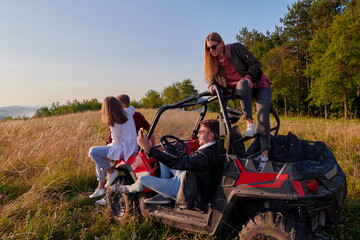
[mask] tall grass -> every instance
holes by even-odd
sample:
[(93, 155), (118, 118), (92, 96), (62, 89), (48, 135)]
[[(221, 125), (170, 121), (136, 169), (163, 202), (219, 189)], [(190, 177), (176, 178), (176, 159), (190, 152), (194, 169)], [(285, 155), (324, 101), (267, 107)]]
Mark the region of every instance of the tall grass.
[[(93, 191), (97, 183), (94, 174), (94, 165), (88, 156), (88, 151), (91, 146), (104, 144), (107, 133), (107, 128), (101, 125), (99, 112), (85, 112), (60, 116), (22, 120), (0, 122), (0, 239), (157, 239), (213, 239), (199, 235), (194, 236), (141, 218), (130, 219), (124, 226), (120, 227), (109, 219), (104, 208), (95, 206), (93, 200), (87, 197)], [(350, 239), (359, 233), (358, 222), (360, 187), (359, 178), (360, 140), (360, 121), (348, 121), (298, 118), (282, 118), (281, 133), (286, 134), (289, 130), (303, 139), (324, 141), (331, 148), (347, 176), (349, 188), (349, 194), (337, 235), (341, 239)], [(174, 112), (164, 118), (164, 127), (157, 132), (157, 138), (165, 133), (183, 137), (183, 129), (187, 127), (181, 112)], [(140, 109), (146, 118), (151, 122), (157, 110), (145, 109)]]

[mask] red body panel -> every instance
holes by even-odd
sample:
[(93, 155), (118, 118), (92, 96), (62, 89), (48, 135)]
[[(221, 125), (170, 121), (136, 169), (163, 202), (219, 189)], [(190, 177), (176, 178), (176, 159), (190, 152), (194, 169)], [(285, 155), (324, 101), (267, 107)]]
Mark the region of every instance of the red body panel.
[(241, 164), (239, 160), (235, 158), (236, 159), (234, 159), (241, 172), (239, 176), (239, 177), (235, 183), (235, 186), (240, 185), (243, 187), (248, 187), (267, 188), (277, 188), (281, 187), (281, 186), (288, 177), (288, 174), (266, 173), (250, 173), (246, 171), (245, 167)]
[(305, 196), (305, 193), (302, 186), (300, 181), (292, 181), (294, 187), (297, 192), (298, 196)]
[(154, 173), (153, 169), (150, 164), (151, 162), (155, 161), (155, 160), (151, 158), (149, 159), (146, 155), (146, 154), (140, 151), (138, 151), (140, 152), (136, 155), (130, 157), (126, 163), (123, 159), (119, 159), (121, 160), (117, 161), (116, 166), (117, 167), (121, 165), (126, 164), (130, 165), (132, 169), (135, 174), (144, 172), (149, 173), (151, 174), (149, 175), (154, 175)]
[[(151, 163), (157, 160), (152, 158), (148, 158), (146, 154), (140, 151), (139, 150), (138, 154), (134, 155), (129, 158), (127, 162), (126, 162), (122, 159), (116, 162), (116, 167), (120, 166), (121, 165), (126, 164), (130, 165), (132, 169), (135, 174), (142, 173), (150, 173), (150, 175), (154, 176), (154, 171), (150, 163)], [(199, 145), (198, 141), (195, 139), (190, 139), (189, 141), (185, 141), (186, 146), (187, 145), (189, 152), (188, 154), (190, 154), (197, 149), (198, 149)], [(158, 148), (159, 150), (163, 150), (162, 148)]]
[(199, 143), (197, 139), (190, 139), (190, 140), (185, 142), (189, 150), (189, 155), (193, 152), (197, 150), (199, 147)]

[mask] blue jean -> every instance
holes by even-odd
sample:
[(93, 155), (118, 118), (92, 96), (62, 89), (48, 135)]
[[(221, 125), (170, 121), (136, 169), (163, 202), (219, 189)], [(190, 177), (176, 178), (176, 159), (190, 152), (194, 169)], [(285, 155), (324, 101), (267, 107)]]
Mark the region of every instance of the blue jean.
[(174, 176), (179, 175), (184, 171), (180, 170), (171, 169), (164, 164), (160, 162), (159, 161), (160, 171), (160, 178), (165, 179), (170, 179), (172, 175)]
[(170, 171), (175, 176), (169, 179), (160, 178), (149, 175), (140, 176), (135, 183), (128, 186), (129, 193), (133, 193), (140, 192), (148, 188), (158, 193), (173, 199), (176, 199), (177, 193), (181, 183), (183, 174), (184, 171), (178, 170), (170, 169), (166, 166), (160, 163), (161, 173), (161, 177), (170, 177)]
[(95, 168), (96, 176), (98, 181), (101, 182), (105, 181), (106, 173), (106, 169), (112, 168), (111, 167), (107, 159), (107, 155), (109, 151), (110, 147), (111, 146), (93, 146), (95, 147), (91, 147), (89, 151), (89, 156), (95, 163)]
[(240, 98), (240, 104), (243, 111), (245, 115), (245, 118), (252, 118), (252, 99), (254, 96), (256, 103), (257, 117), (258, 123), (257, 127), (256, 132), (260, 134), (261, 150), (264, 151), (270, 149), (270, 123), (269, 116), (270, 112), (271, 96), (272, 95), (271, 88), (259, 88), (255, 89), (248, 86), (248, 82), (245, 80), (240, 80), (236, 87), (236, 92)]

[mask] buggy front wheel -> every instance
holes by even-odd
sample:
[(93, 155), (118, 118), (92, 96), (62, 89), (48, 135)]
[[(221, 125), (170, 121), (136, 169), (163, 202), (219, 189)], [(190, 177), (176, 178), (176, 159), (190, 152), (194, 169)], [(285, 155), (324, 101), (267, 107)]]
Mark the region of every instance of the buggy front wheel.
[[(108, 210), (110, 214), (114, 219), (116, 222), (121, 223), (125, 220), (127, 216), (131, 216), (132, 215), (136, 212), (138, 204), (137, 203), (135, 194), (120, 193), (109, 191), (108, 191), (106, 195), (106, 201), (108, 206)], [(119, 176), (114, 182), (114, 184), (122, 184), (127, 185), (131, 184), (131, 180), (127, 177), (125, 176)]]

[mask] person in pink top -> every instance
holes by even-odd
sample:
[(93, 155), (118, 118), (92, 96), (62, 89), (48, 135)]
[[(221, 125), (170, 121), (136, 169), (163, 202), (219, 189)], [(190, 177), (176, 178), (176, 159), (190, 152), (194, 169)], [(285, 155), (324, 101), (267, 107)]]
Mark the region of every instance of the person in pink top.
[(240, 104), (244, 113), (247, 124), (247, 129), (244, 133), (244, 136), (251, 137), (255, 135), (255, 128), (252, 116), (252, 98), (255, 98), (258, 124), (256, 129), (260, 136), (261, 148), (262, 152), (260, 159), (259, 170), (263, 167), (265, 162), (268, 161), (268, 157), (270, 145), (270, 123), (269, 118), (271, 98), (271, 92), (270, 81), (263, 73), (260, 67), (260, 63), (250, 52), (247, 48), (240, 43), (225, 44), (219, 33), (213, 32), (208, 35), (205, 40), (204, 53), (204, 75), (205, 79), (209, 84), (208, 88), (209, 92), (214, 93), (214, 85), (218, 85), (224, 88), (232, 91), (239, 95), (240, 99)]
[[(138, 152), (137, 135), (135, 125), (133, 118), (135, 111), (135, 107), (130, 107), (126, 109), (123, 109), (119, 101), (114, 97), (106, 97), (103, 102), (101, 110), (102, 118), (102, 122), (110, 128), (112, 142), (106, 146), (95, 146), (90, 148), (89, 152), (89, 156), (95, 163), (95, 167), (98, 185), (94, 193), (88, 197), (93, 198), (104, 195), (106, 191), (105, 189), (110, 186), (119, 174), (115, 169), (111, 167), (108, 160), (113, 160), (117, 161), (122, 157), (126, 162), (130, 156), (134, 155)], [(105, 178), (107, 174), (107, 182)]]

